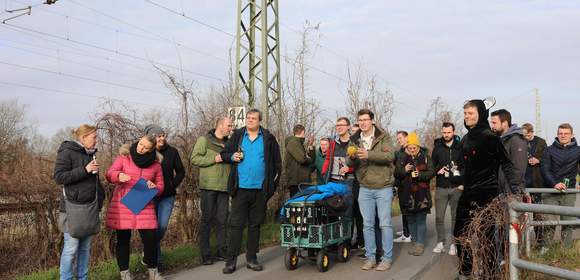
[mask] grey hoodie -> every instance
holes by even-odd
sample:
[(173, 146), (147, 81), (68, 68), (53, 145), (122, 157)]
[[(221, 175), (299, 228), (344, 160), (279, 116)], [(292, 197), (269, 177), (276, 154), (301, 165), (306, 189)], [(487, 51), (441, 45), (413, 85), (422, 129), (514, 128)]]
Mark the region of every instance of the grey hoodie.
[[(508, 130), (508, 131), (500, 136), (501, 141), (504, 147), (507, 152), (508, 158), (512, 163), (514, 167), (514, 171), (515, 175), (520, 177), (522, 182), (525, 182), (525, 174), (528, 163), (527, 152), (527, 141), (523, 134), (523, 130), (514, 123)], [(500, 168), (499, 177), (499, 185), (501, 190), (501, 186), (504, 186), (504, 190), (508, 191), (510, 187), (507, 183), (504, 174)]]

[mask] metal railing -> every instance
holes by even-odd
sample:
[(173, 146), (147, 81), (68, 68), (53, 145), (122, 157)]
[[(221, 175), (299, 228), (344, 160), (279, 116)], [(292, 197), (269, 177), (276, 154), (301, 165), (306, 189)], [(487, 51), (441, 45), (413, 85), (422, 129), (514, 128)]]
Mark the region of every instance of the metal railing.
[[(574, 221), (533, 221), (533, 213), (539, 213), (556, 215), (580, 217), (580, 207), (573, 207), (552, 205), (534, 204), (525, 203), (513, 201), (509, 205), (510, 218), (509, 237), (510, 273), (510, 280), (515, 280), (519, 279), (519, 269), (525, 269), (565, 279), (580, 279), (580, 272), (576, 272), (547, 265), (540, 264), (520, 259), (519, 254), (519, 248), (518, 231), (520, 223), (518, 217), (518, 213), (528, 213), (528, 225), (532, 225), (526, 229), (525, 240), (526, 238), (526, 252), (529, 256), (530, 246), (530, 235), (533, 230), (533, 226), (575, 225), (580, 225), (580, 220)], [(571, 194), (580, 193), (580, 189), (568, 189), (566, 193), (563, 193), (554, 189), (543, 189), (527, 189), (526, 192), (531, 193), (548, 193)]]

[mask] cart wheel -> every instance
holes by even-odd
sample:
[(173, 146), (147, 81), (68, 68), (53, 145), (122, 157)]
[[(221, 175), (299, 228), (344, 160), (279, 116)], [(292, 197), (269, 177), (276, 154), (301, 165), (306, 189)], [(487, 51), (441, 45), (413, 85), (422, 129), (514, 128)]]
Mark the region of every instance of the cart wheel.
[(328, 255), (326, 251), (322, 249), (322, 250), (319, 251), (317, 257), (317, 262), (316, 262), (318, 270), (321, 272), (326, 272), (328, 269), (330, 264), (330, 260)]
[(343, 243), (338, 246), (338, 261), (343, 262), (347, 262), (350, 257), (350, 247), (348, 243)]
[(285, 266), (287, 270), (295, 270), (297, 267), (299, 259), (296, 248), (290, 248), (286, 251), (285, 256)]

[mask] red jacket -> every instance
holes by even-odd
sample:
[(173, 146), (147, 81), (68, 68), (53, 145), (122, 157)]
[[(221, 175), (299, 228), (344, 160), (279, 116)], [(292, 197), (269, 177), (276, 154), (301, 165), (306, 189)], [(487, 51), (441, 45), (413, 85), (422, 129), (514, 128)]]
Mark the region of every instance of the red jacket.
[[(337, 141), (341, 140), (338, 138), (334, 140), (336, 141), (330, 141), (330, 145), (327, 152), (326, 153), (326, 158), (323, 164), (321, 174), (327, 184), (331, 177), (331, 170), (328, 170), (333, 166), (335, 148)], [(349, 167), (349, 170), (347, 174), (351, 174), (355, 172), (353, 167)]]
[[(164, 187), (164, 183), (161, 165), (157, 160), (148, 167), (142, 169), (135, 165), (130, 156), (126, 155), (119, 155), (106, 174), (106, 179), (110, 182), (116, 184), (107, 212), (107, 217), (106, 221), (107, 227), (117, 230), (130, 229), (154, 229), (158, 228), (155, 206), (152, 200), (140, 213), (136, 215), (123, 204), (120, 202), (123, 196), (127, 194), (135, 183), (141, 178), (154, 182), (159, 190), (157, 197), (162, 194)], [(121, 183), (118, 178), (120, 172), (130, 175), (131, 179), (127, 182)]]

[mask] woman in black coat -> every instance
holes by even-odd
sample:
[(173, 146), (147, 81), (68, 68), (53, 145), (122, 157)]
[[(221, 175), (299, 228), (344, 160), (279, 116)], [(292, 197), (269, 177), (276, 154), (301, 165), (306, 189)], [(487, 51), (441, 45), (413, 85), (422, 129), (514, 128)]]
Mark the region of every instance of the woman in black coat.
[[(60, 264), (60, 279), (73, 279), (75, 274), (77, 280), (88, 279), (88, 273), (91, 243), (91, 236), (76, 238), (72, 237), (67, 231), (68, 222), (66, 218), (65, 201), (65, 194), (67, 200), (77, 204), (87, 204), (95, 201), (95, 195), (99, 194), (97, 202), (100, 210), (104, 197), (104, 192), (99, 180), (98, 172), (100, 167), (96, 161), (95, 155), (97, 140), (97, 132), (96, 127), (84, 124), (73, 130), (74, 141), (64, 141), (59, 148), (55, 164), (54, 177), (56, 183), (63, 185), (63, 193), (60, 204), (59, 225), (64, 234), (64, 244)], [(75, 268), (72, 264), (76, 264)]]

